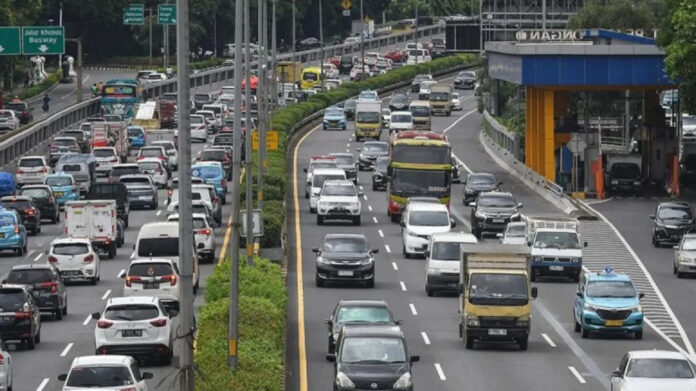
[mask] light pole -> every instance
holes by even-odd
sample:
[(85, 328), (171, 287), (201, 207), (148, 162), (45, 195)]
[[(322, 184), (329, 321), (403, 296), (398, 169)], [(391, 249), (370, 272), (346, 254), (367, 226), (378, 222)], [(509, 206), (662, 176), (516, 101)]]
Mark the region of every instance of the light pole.
[(276, 4), (277, 0), (271, 0), (272, 4), (272, 62), (272, 87), (272, 106), (270, 111), (271, 115), (271, 123), (274, 116), (272, 114), (276, 107), (278, 97), (277, 90), (276, 58), (277, 46), (276, 37), (277, 33), (276, 28)]
[[(266, 116), (265, 109), (266, 105), (265, 88), (266, 84), (265, 75), (265, 69), (266, 65), (265, 58), (265, 41), (264, 43), (265, 17), (264, 12), (266, 0), (258, 0), (257, 14), (258, 18), (257, 26), (258, 30), (257, 38), (259, 50), (258, 62), (258, 83), (257, 87), (258, 117), (258, 150), (257, 195), (257, 208), (263, 209), (263, 178), (264, 150), (266, 121)], [(251, 215), (251, 205), (247, 205), (248, 215)]]
[(360, 0), (360, 10), (361, 26), (361, 30), (360, 34), (361, 38), (360, 43), (361, 41), (361, 70), (360, 68), (361, 80), (363, 72), (364, 74), (365, 62), (364, 40), (365, 32), (364, 12), (363, 9), (363, 0)]
[(415, 57), (415, 65), (418, 65), (418, 55), (419, 51), (418, 50), (418, 27), (419, 23), (418, 18), (419, 4), (420, 3), (416, 2), (415, 9), (415, 29), (414, 33), (415, 49), (416, 56)]
[(251, 71), (250, 36), (250, 13), (249, 6), (250, 0), (245, 0), (244, 7), (244, 22), (245, 54), (245, 111), (246, 135), (245, 152), (246, 174), (246, 189), (245, 193), (246, 203), (246, 222), (247, 226), (246, 233), (247, 261), (247, 265), (252, 265), (253, 261), (252, 200), (252, 139), (251, 106), (251, 96), (250, 92), (251, 88), (250, 71)]
[(152, 59), (153, 55), (152, 46), (152, 25), (153, 11), (151, 7), (147, 10), (149, 10), (149, 64), (152, 65)]
[(293, 92), (293, 99), (297, 102), (297, 96), (295, 76), (296, 74), (295, 70), (296, 54), (296, 28), (295, 24), (296, 14), (295, 0), (292, 0), (292, 68), (293, 76), (292, 74)]
[(325, 86), (324, 63), (324, 48), (323, 25), (322, 1), (323, 0), (318, 0), (319, 6), (318, 8), (319, 12), (319, 24), (320, 46), (320, 81), (322, 89), (323, 90)]

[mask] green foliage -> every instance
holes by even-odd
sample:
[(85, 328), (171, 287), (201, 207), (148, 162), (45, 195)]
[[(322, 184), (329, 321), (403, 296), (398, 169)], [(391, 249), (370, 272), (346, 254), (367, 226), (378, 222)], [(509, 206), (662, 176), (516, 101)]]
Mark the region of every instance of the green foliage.
[(696, 106), (696, 0), (683, 0), (680, 5), (676, 7), (671, 17), (671, 32), (669, 38), (671, 41), (667, 43), (666, 50), (666, 64), (667, 70), (672, 78), (679, 81), (679, 96), (681, 108), (684, 112), (695, 112)]
[(586, 0), (583, 6), (576, 15), (571, 18), (569, 24), (570, 28), (596, 28), (619, 29), (639, 29), (651, 30), (659, 26), (662, 19), (666, 14), (666, 9), (665, 4), (667, 0)]
[(38, 84), (23, 90), (19, 95), (19, 98), (23, 100), (45, 93), (49, 89), (56, 85), (60, 81), (61, 71), (56, 72), (51, 74), (48, 77)]

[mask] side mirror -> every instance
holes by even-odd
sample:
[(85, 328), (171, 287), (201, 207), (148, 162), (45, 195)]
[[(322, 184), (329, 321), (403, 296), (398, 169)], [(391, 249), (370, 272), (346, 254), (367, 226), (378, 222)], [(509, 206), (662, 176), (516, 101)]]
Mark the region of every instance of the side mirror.
[(679, 247), (679, 245), (675, 245), (674, 244), (673, 249), (678, 249)]
[(409, 362), (412, 363), (420, 361), (420, 356), (418, 355), (413, 355), (409, 357)]
[(314, 247), (313, 249), (312, 247), (312, 252), (317, 253), (317, 254), (320, 253), (320, 249), (318, 247)]
[(67, 378), (67, 374), (61, 374), (58, 376), (58, 380), (61, 381), (65, 381)]
[(468, 206), (472, 207), (476, 207), (476, 202), (470, 202), (469, 201)]
[(364, 193), (362, 192), (358, 192), (358, 197), (363, 197), (364, 195)]
[(538, 290), (537, 287), (532, 287), (531, 290), (531, 296), (533, 299), (537, 298), (538, 294)]
[(498, 181), (497, 184), (499, 186), (503, 184), (503, 181)]
[(204, 243), (200, 243), (197, 245), (197, 249), (203, 249), (205, 247)]
[(307, 170), (309, 169), (305, 168), (302, 170), (306, 173), (309, 171)]
[(497, 232), (496, 237), (502, 239), (504, 237), (503, 233), (498, 233)]
[(153, 374), (149, 372), (142, 372), (141, 377), (142, 379), (146, 380), (151, 379), (153, 378)]
[(644, 292), (639, 292), (638, 296), (639, 298), (640, 299), (641, 299), (645, 296)]
[(519, 209), (523, 208), (524, 204), (520, 202), (520, 203), (517, 204), (517, 208)]
[(95, 312), (91, 314), (91, 318), (95, 320), (96, 320), (100, 319), (101, 315), (99, 312)]
[(623, 376), (623, 374), (621, 370), (618, 368), (611, 372), (611, 377), (617, 377), (622, 378)]
[(649, 218), (654, 220), (655, 219), (655, 215), (653, 214), (651, 214), (650, 216), (649, 214)]
[(401, 220), (400, 222), (400, 226), (403, 227), (407, 226), (406, 225), (404, 220)]
[(357, 152), (361, 151), (362, 148), (356, 148), (356, 151), (359, 151)]
[(332, 323), (332, 322), (331, 318), (327, 318), (323, 321), (325, 321), (325, 323), (331, 325)]
[(168, 312), (169, 318), (173, 318), (177, 316), (178, 316), (179, 313), (178, 310), (174, 309), (170, 309)]
[(370, 253), (375, 254), (379, 253), (379, 249), (374, 249), (370, 250)]
[(583, 293), (580, 291), (576, 291), (576, 296), (580, 298), (583, 298)]
[(584, 247), (588, 247), (588, 242), (584, 242), (583, 245)]
[(456, 228), (456, 222), (452, 217), (450, 220), (450, 227), (454, 228), (455, 226)]
[(336, 355), (332, 353), (328, 353), (330, 354), (326, 354), (326, 360), (330, 362), (335, 362), (336, 360)]
[(397, 325), (402, 325), (403, 323), (403, 321), (401, 320), (395, 320), (394, 324), (395, 323)]

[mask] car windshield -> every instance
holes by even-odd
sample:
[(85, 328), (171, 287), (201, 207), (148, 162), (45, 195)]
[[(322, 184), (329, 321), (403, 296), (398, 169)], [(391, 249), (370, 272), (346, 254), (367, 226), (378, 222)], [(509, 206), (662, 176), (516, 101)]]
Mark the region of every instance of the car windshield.
[(356, 121), (362, 123), (380, 123), (380, 114), (376, 112), (358, 112)]
[(107, 308), (104, 312), (104, 318), (112, 320), (133, 321), (138, 321), (157, 318), (160, 314), (157, 306), (144, 304), (127, 304), (123, 305), (114, 305)]
[(210, 96), (207, 94), (195, 94), (193, 99), (196, 101), (201, 101), (206, 102), (210, 100)]
[(424, 196), (441, 198), (449, 196), (450, 188), (450, 172), (446, 171), (426, 170), (400, 169), (394, 168), (391, 173), (391, 191), (395, 194), (408, 197), (419, 196)]
[(480, 195), (477, 200), (477, 206), (493, 207), (500, 208), (512, 208), (516, 206), (515, 200), (511, 196), (503, 195)]
[(696, 116), (683, 116), (682, 119), (682, 125), (690, 126), (695, 125), (696, 125)]
[(190, 122), (192, 125), (196, 125), (203, 124), (205, 120), (204, 119), (202, 116), (191, 116), (190, 118)]
[(327, 196), (352, 196), (350, 197), (356, 196), (356, 192), (354, 186), (350, 185), (328, 185), (323, 187), (321, 194)]
[(450, 224), (448, 213), (443, 211), (412, 211), (409, 213), (408, 224), (412, 226), (449, 226)]
[(17, 222), (16, 221), (14, 216), (10, 214), (2, 214), (4, 215), (0, 215), (0, 226), (6, 226), (13, 225)]
[(6, 208), (19, 209), (27, 208), (32, 206), (30, 201), (26, 200), (6, 200), (1, 202), (0, 203), (1, 205)]
[(428, 117), (431, 115), (429, 106), (410, 106), (409, 110), (415, 118), (416, 117)]
[(388, 152), (388, 145), (385, 143), (365, 143), (362, 148), (363, 153), (364, 152), (375, 153), (384, 153)]
[(537, 232), (535, 239), (534, 247), (539, 248), (547, 248), (570, 249), (579, 249), (580, 245), (577, 234), (573, 232)]
[(351, 99), (352, 100), (347, 100), (344, 105), (344, 109), (353, 110), (355, 109), (356, 105), (356, 101)]
[(169, 257), (173, 256), (178, 257), (179, 253), (178, 245), (179, 241), (178, 237), (160, 237), (156, 238), (143, 238), (138, 243), (138, 256), (145, 257)]
[(217, 166), (194, 166), (191, 171), (193, 176), (198, 177), (209, 178), (213, 178), (218, 177), (223, 175), (221, 167)]
[(334, 161), (327, 162), (329, 161), (325, 162), (315, 162), (311, 164), (307, 172), (311, 172), (316, 169), (321, 168), (336, 168), (338, 164)]
[(340, 308), (336, 317), (336, 321), (340, 323), (356, 322), (369, 323), (381, 323), (379, 322), (389, 323), (393, 321), (387, 308), (383, 307), (367, 306), (363, 307), (355, 306), (346, 306)]
[(430, 100), (433, 101), (440, 102), (449, 101), (450, 97), (448, 93), (440, 92), (434, 92), (430, 94)]
[(26, 110), (26, 104), (24, 103), (5, 103), (4, 105), (5, 109), (11, 110), (17, 112), (22, 112)]
[(680, 359), (658, 358), (637, 358), (630, 361), (626, 373), (626, 377), (645, 378), (670, 379), (691, 379), (695, 377), (692, 369), (687, 360)]
[(368, 251), (367, 243), (364, 238), (347, 238), (328, 238), (324, 240), (323, 247), (323, 251), (329, 253), (343, 252), (358, 253), (363, 253)]
[(489, 298), (527, 298), (527, 282), (524, 275), (519, 274), (475, 273), (471, 275), (469, 293), (470, 298), (474, 299), (478, 298), (482, 299)]
[(144, 148), (140, 150), (140, 152), (139, 156), (150, 157), (157, 157), (162, 156), (162, 150), (159, 148)]
[(89, 253), (89, 246), (85, 243), (60, 243), (53, 245), (52, 253), (58, 255), (80, 255)]
[(460, 257), (460, 243), (456, 242), (435, 242), (433, 244), (430, 256), (431, 259), (436, 260), (459, 261)]
[(0, 117), (5, 118), (12, 118), (13, 116), (13, 112), (11, 111), (0, 111)]
[(494, 186), (496, 183), (495, 177), (493, 175), (485, 174), (478, 174), (476, 175), (470, 175), (467, 180), (467, 184), (476, 185), (487, 185)]
[(343, 115), (343, 110), (339, 109), (334, 109), (332, 110), (327, 110), (325, 114), (325, 116), (330, 117), (342, 117)]
[(34, 198), (46, 198), (50, 196), (50, 194), (49, 190), (42, 188), (31, 188), (27, 189), (24, 189), (20, 190), (19, 194), (23, 196), (26, 196)]
[(376, 364), (403, 363), (406, 361), (405, 350), (403, 342), (400, 338), (370, 337), (350, 337), (344, 339), (341, 345), (341, 362), (345, 364)]
[(143, 130), (139, 129), (128, 129), (128, 136), (133, 137), (140, 137), (144, 136), (144, 134)]
[(413, 118), (409, 115), (401, 114), (394, 114), (396, 115), (391, 115), (391, 122), (394, 123), (411, 123)]
[(27, 269), (25, 270), (11, 270), (7, 277), (7, 283), (14, 284), (12, 283), (23, 284), (35, 284), (43, 282), (52, 281), (54, 278), (54, 273), (47, 269)]
[(19, 164), (20, 167), (40, 167), (44, 166), (43, 160), (38, 158), (22, 158), (24, 159), (20, 159)]
[(56, 138), (58, 139), (54, 139), (53, 145), (54, 144), (58, 146), (71, 146), (75, 145), (75, 140), (71, 138)]
[(660, 208), (659, 207), (658, 216), (660, 219), (669, 220), (675, 219), (676, 220), (689, 220), (693, 218), (690, 211), (688, 207), (670, 206), (665, 206)]
[(221, 161), (225, 160), (227, 157), (227, 153), (223, 150), (204, 150), (201, 154), (201, 160)]
[(623, 179), (634, 180), (639, 178), (640, 174), (640, 170), (638, 166), (634, 164), (614, 164), (611, 169), (611, 177), (615, 179)]
[(82, 387), (86, 388), (105, 387), (120, 387), (134, 384), (129, 370), (126, 366), (103, 366), (73, 367), (65, 384), (67, 387)]
[(313, 72), (307, 72), (303, 73), (303, 80), (310, 81), (316, 81), (318, 78), (318, 74)]
[(73, 172), (81, 172), (83, 167), (82, 165), (78, 164), (62, 164), (60, 167), (59, 171), (68, 172), (72, 173)]
[(685, 238), (682, 244), (682, 250), (688, 250), (686, 251), (692, 250), (696, 250), (696, 237), (692, 237), (690, 238)]
[(96, 149), (92, 152), (95, 157), (102, 158), (113, 157), (116, 155), (115, 154), (114, 150), (110, 149)]
[(124, 178), (120, 178), (119, 181), (127, 186), (130, 185), (150, 185), (150, 180), (149, 182), (148, 177), (126, 177)]
[(525, 225), (508, 225), (508, 226), (505, 232), (505, 236), (508, 237), (525, 237), (526, 235), (526, 229)]
[(351, 155), (336, 155), (338, 156), (334, 156), (339, 165), (354, 165), (354, 157)]
[(591, 281), (587, 284), (586, 293), (587, 297), (602, 298), (632, 298), (636, 297), (636, 292), (633, 284), (629, 281)]
[(324, 182), (327, 180), (336, 179), (345, 179), (345, 175), (327, 174), (317, 174), (312, 176), (312, 187), (322, 187)]
[(47, 177), (45, 181), (46, 184), (52, 186), (71, 186), (73, 183), (71, 177), (62, 176), (60, 177)]

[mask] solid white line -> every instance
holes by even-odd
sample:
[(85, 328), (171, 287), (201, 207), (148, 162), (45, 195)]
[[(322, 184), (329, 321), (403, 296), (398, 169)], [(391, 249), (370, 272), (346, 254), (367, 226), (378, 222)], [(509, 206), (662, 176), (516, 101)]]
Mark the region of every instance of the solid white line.
[(389, 245), (385, 244), (385, 251), (386, 249), (387, 253), (391, 253), (391, 249), (390, 249)]
[(83, 323), (83, 325), (87, 325), (90, 321), (91, 319), (91, 315), (92, 314), (88, 315)]
[(36, 250), (31, 250), (24, 256), (27, 258), (31, 257), (35, 251)]
[(584, 384), (586, 383), (586, 381), (577, 370), (577, 369), (572, 366), (568, 366), (568, 368), (573, 375), (575, 376), (579, 383)]
[(39, 253), (33, 260), (35, 262), (39, 260), (43, 255), (43, 253)]
[(382, 229), (378, 230), (378, 233), (380, 237), (384, 237), (383, 231), (381, 230)]
[(413, 315), (418, 315), (418, 314), (414, 305), (415, 304), (409, 303), (409, 306)]
[(368, 205), (368, 211), (372, 211), (372, 206), (370, 205)]
[(473, 171), (460, 159), (455, 155), (453, 153), (453, 155), (459, 164), (463, 168), (468, 172), (466, 173), (472, 173)]
[(35, 390), (38, 391), (43, 391), (43, 390), (49, 381), (49, 378), (44, 378), (37, 389)]
[(71, 342), (65, 348), (60, 355), (60, 357), (65, 357), (73, 346), (75, 344)]
[(402, 281), (399, 282), (401, 287), (402, 291), (407, 291), (405, 283)]
[(162, 210), (158, 210), (156, 214), (158, 216), (160, 216), (162, 212)]
[(421, 335), (426, 345), (430, 345), (431, 343), (426, 333), (427, 332), (423, 332), (425, 331), (421, 332)]
[(102, 300), (105, 300), (110, 294), (112, 292), (110, 288), (109, 291), (108, 289), (102, 297)]
[(398, 264), (397, 266), (396, 262), (392, 262), (392, 265), (394, 270), (398, 270)]
[(375, 224), (378, 224), (378, 221), (376, 217), (374, 215), (373, 217), (373, 222), (374, 220)]
[(446, 378), (440, 364), (439, 363), (435, 363), (434, 365), (439, 377), (442, 381), (446, 381)]
[(585, 202), (589, 205), (594, 205), (604, 203), (613, 200), (613, 197), (611, 197), (604, 199), (595, 201), (587, 202)]
[(550, 346), (554, 348), (557, 347), (557, 346), (551, 338), (545, 333), (541, 333), (541, 335), (546, 341)]
[(446, 133), (453, 127), (462, 120), (471, 114), (478, 111), (478, 109), (474, 109), (464, 114), (450, 125), (442, 131), (443, 134)]

